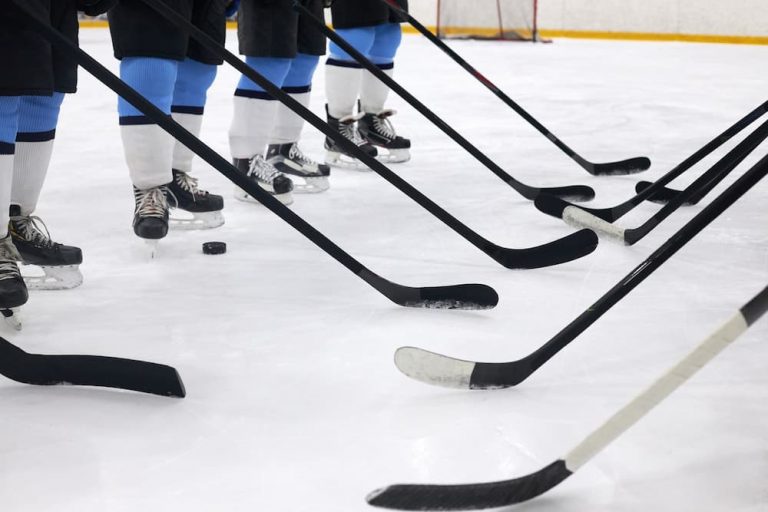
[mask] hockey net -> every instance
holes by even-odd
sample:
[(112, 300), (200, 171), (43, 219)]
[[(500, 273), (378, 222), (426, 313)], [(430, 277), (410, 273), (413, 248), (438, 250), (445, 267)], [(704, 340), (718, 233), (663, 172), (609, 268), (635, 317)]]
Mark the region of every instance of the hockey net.
[(537, 24), (538, 8), (538, 0), (437, 0), (437, 35), (442, 38), (476, 39), (522, 41), (539, 41)]

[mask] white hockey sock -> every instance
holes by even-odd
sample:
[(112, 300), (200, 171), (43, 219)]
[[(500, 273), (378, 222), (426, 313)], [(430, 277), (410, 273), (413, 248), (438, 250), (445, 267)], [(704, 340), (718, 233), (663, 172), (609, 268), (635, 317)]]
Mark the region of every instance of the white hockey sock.
[[(277, 109), (276, 121), (269, 142), (271, 144), (288, 144), (298, 142), (303, 128), (304, 120), (283, 104), (280, 104)], [(308, 108), (310, 100), (310, 92), (290, 94), (291, 97), (296, 100), (304, 106)]]
[(229, 135), (231, 153), (233, 158), (251, 158), (256, 155), (263, 155), (268, 141), (273, 128), (279, 102), (273, 100), (257, 99), (234, 96), (234, 113)]
[[(172, 168), (187, 173), (191, 172), (192, 164), (195, 154), (183, 144), (175, 140), (173, 152)], [(173, 119), (188, 131), (199, 138), (202, 124), (203, 116), (199, 114), (194, 114), (174, 112), (172, 114)]]
[(0, 154), (0, 238), (5, 238), (8, 234), (8, 226), (10, 219), (9, 213), (11, 193), (13, 178), (14, 155)]
[[(360, 97), (362, 112), (377, 114), (383, 110), (390, 90), (386, 85), (367, 70), (363, 70)], [(393, 69), (381, 69), (384, 73), (391, 77), (393, 74)]]
[(172, 168), (174, 139), (156, 124), (140, 124), (138, 125), (124, 125), (120, 126), (126, 161), (133, 185), (142, 190), (152, 188), (172, 182)]
[(361, 68), (353, 67), (345, 67), (333, 65), (326, 65), (326, 94), (329, 114), (335, 118), (341, 118), (353, 114), (354, 112), (360, 88), (363, 73)]
[(21, 215), (30, 215), (36, 208), (43, 184), (45, 180), (53, 150), (54, 138), (46, 141), (34, 142), (16, 142), (10, 204), (20, 205)]

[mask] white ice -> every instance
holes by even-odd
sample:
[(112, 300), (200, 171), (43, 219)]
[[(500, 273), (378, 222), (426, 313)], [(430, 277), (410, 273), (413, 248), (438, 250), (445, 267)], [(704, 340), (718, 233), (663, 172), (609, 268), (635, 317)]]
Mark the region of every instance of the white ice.
[[(54, 159), (39, 211), (57, 240), (83, 247), (85, 284), (72, 291), (34, 292), (23, 310), (25, 328), (18, 334), (3, 326), (1, 334), (31, 353), (98, 353), (168, 363), (180, 369), (189, 393), (184, 401), (88, 387), (35, 388), (3, 380), (0, 384), (0, 507), (7, 512), (264, 511), (366, 511), (364, 496), (375, 488), (395, 482), (458, 483), (504, 479), (534, 471), (560, 457), (719, 325), (768, 282), (768, 182), (759, 185), (533, 377), (515, 390), (464, 393), (425, 386), (399, 375), (391, 362), (395, 348), (408, 344), (471, 360), (501, 361), (519, 358), (543, 344), (648, 256), (704, 206), (681, 210), (633, 248), (603, 242), (593, 255), (559, 267), (530, 271), (505, 271), (375, 174), (334, 170), (329, 193), (296, 197), (295, 211), (380, 275), (408, 286), (482, 282), (496, 287), (502, 300), (495, 310), (480, 312), (412, 310), (395, 306), (264, 208), (232, 200), (232, 185), (202, 161), (195, 165), (203, 186), (226, 196), (226, 226), (211, 232), (175, 232), (162, 242), (159, 258), (151, 261), (131, 230), (132, 196), (119, 138), (114, 95), (82, 71), (80, 93), (66, 99)], [(451, 44), (568, 143), (594, 162), (648, 155), (655, 163), (642, 179), (655, 179), (766, 99), (766, 47), (557, 40), (553, 45), (457, 42)], [(766, 319), (681, 390), (553, 492), (516, 510), (558, 512), (768, 511), (768, 389)], [(536, 185), (588, 184), (597, 190), (596, 206), (614, 205), (631, 196), (638, 177), (592, 178), (426, 41), (409, 35), (398, 58), (397, 79), (521, 181)], [(573, 232), (563, 222), (545, 217), (398, 98), (392, 98), (398, 131), (413, 139), (413, 161), (393, 169), (479, 233), (510, 248), (538, 245)], [(225, 156), (236, 72), (223, 66), (208, 102), (203, 138)], [(82, 32), (83, 47), (115, 70), (107, 30), (93, 29)], [(660, 208), (647, 203), (619, 222), (636, 226)], [(321, 158), (322, 135), (307, 127), (302, 147)], [(227, 241), (227, 255), (203, 256), (202, 241)], [(323, 68), (314, 87), (313, 111), (323, 113)], [(702, 165), (673, 184), (682, 187), (707, 166)], [(229, 33), (229, 47), (236, 51), (235, 33)]]

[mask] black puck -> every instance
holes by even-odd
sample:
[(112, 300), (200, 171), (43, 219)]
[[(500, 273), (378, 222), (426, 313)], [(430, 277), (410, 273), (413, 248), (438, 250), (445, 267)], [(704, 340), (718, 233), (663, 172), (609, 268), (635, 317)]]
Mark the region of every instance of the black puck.
[(221, 242), (213, 241), (211, 242), (206, 242), (202, 244), (202, 250), (204, 254), (213, 255), (223, 254), (226, 253), (227, 247), (226, 242)]

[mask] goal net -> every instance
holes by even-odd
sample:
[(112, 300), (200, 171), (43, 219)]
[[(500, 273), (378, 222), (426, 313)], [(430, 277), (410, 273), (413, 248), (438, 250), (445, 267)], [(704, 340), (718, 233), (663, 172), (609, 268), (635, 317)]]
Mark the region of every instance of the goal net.
[(538, 0), (437, 0), (437, 35), (442, 38), (456, 38), (523, 41), (538, 41), (537, 19)]

